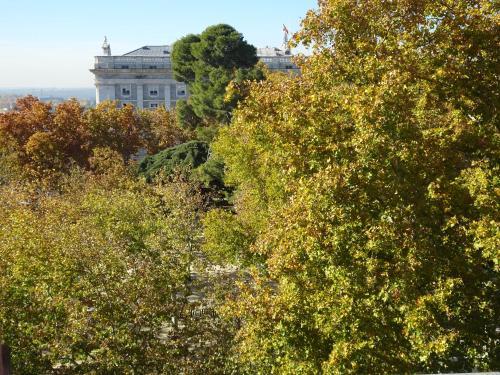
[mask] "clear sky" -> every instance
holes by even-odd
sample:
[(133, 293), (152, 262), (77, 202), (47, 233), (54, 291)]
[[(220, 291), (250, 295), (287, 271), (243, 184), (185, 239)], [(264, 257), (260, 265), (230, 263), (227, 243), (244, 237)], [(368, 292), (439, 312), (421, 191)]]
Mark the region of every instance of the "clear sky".
[(208, 26), (217, 23), (228, 23), (244, 34), (245, 39), (257, 47), (268, 46), (280, 46), (282, 42), (282, 23), (292, 32), (297, 31), (306, 11), (317, 6), (316, 0), (133, 0), (0, 0), (0, 87), (93, 87), (93, 77), (89, 70), (93, 63), (93, 56), (100, 54), (104, 35), (108, 37), (113, 54), (122, 54), (147, 44), (153, 45), (170, 44), (187, 33), (198, 33)]

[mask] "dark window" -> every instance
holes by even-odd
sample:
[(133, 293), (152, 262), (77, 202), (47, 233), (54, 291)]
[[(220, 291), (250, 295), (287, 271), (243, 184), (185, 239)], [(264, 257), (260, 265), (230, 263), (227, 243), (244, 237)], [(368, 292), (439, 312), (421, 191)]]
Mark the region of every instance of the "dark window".
[(150, 69), (157, 69), (157, 66), (153, 65), (149, 66)]
[(122, 64), (121, 69), (129, 69), (129, 66), (127, 65), (123, 65)]

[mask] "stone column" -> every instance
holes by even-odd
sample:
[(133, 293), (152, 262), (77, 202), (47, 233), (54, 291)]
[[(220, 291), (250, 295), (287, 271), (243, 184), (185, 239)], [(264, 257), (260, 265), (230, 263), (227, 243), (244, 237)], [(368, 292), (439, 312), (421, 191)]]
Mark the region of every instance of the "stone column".
[(107, 84), (103, 83), (97, 83), (96, 86), (97, 91), (96, 100), (97, 105), (101, 102), (105, 100), (115, 100), (115, 89), (114, 85)]
[(166, 109), (170, 109), (171, 107), (171, 86), (169, 81), (165, 86), (165, 107)]
[(137, 84), (137, 108), (142, 109), (144, 108), (143, 97), (143, 93), (144, 85), (140, 84)]

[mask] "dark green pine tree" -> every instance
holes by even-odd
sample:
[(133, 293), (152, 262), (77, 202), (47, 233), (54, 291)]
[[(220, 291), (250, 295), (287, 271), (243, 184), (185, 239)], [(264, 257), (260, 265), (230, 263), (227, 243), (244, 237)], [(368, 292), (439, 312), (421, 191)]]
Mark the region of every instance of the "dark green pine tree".
[(256, 66), (258, 59), (256, 55), (256, 48), (245, 41), (242, 34), (229, 25), (220, 24), (209, 27), (199, 35), (190, 34), (177, 41), (173, 46), (172, 59), (174, 78), (187, 83), (190, 91), (190, 97), (187, 103), (183, 103), (179, 109), (182, 113), (177, 115), (182, 125), (191, 128), (195, 125), (203, 124), (228, 123), (231, 117), (231, 113), (238, 100), (225, 100), (226, 88), (233, 79), (240, 77), (246, 77), (250, 79), (263, 79), (263, 74), (260, 67)]

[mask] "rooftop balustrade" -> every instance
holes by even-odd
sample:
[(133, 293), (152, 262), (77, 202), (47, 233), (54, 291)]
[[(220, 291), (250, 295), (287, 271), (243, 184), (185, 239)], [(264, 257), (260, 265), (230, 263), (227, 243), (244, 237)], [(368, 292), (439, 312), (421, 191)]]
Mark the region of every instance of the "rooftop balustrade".
[(137, 56), (96, 56), (95, 59), (94, 69), (138, 69), (142, 70), (155, 69), (171, 69), (170, 57), (159, 57)]

